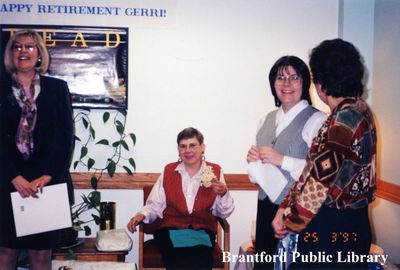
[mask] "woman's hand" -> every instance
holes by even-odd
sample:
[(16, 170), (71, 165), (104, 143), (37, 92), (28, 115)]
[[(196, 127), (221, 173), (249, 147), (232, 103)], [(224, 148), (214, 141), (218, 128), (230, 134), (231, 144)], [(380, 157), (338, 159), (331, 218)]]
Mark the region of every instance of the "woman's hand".
[(52, 177), (47, 175), (43, 175), (40, 177), (35, 179), (30, 183), (36, 187), (37, 190), (38, 188), (41, 194), (43, 190), (43, 187), (49, 183), (51, 182)]
[(212, 186), (213, 191), (218, 195), (222, 196), (221, 197), (225, 195), (227, 191), (228, 190), (226, 185), (223, 183), (219, 181), (217, 181), (213, 183)]
[(145, 219), (145, 216), (143, 214), (139, 214), (130, 219), (130, 220), (127, 225), (127, 229), (132, 233), (134, 233), (136, 230), (136, 226), (140, 223)]
[(253, 162), (260, 160), (260, 155), (259, 150), (256, 146), (252, 145), (248, 152), (247, 157), (247, 159), (246, 159), (248, 163)]
[(283, 161), (283, 155), (276, 150), (270, 147), (266, 146), (263, 146), (259, 148), (259, 155), (262, 162), (263, 163), (267, 163), (278, 166), (281, 166)]
[(26, 198), (32, 196), (30, 197), (38, 198), (37, 193), (38, 193), (38, 189), (35, 184), (33, 184), (25, 179), (23, 176), (19, 175), (15, 177), (11, 182), (17, 191), (18, 191), (22, 198)]
[(274, 230), (275, 234), (275, 238), (279, 239), (283, 239), (286, 235), (288, 233), (288, 229), (287, 231), (283, 218), (284, 213), (284, 209), (283, 208), (279, 208), (272, 222), (272, 226)]

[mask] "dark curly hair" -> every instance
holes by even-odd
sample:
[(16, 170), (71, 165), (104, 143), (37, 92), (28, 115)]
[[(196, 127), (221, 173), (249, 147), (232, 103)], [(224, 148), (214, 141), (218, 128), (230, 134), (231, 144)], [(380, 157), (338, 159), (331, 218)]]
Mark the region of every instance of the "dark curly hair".
[(328, 96), (337, 97), (360, 97), (363, 93), (363, 89), (364, 87), (362, 81), (364, 74), (364, 66), (361, 60), (360, 54), (354, 45), (341, 39), (334, 39), (330, 40), (325, 40), (312, 50), (310, 57), (310, 66), (313, 78), (313, 82), (321, 85), (321, 87)]
[(178, 134), (177, 139), (177, 144), (181, 143), (179, 142), (185, 139), (195, 138), (200, 142), (198, 143), (203, 144), (204, 140), (203, 134), (198, 130), (192, 127), (189, 127), (184, 129)]
[(275, 86), (275, 81), (279, 71), (283, 68), (284, 69), (291, 66), (302, 79), (302, 92), (301, 99), (307, 100), (308, 103), (311, 104), (311, 100), (309, 91), (310, 85), (310, 72), (305, 62), (296, 56), (288, 56), (284, 56), (278, 59), (272, 67), (269, 73), (269, 78), (270, 88), (275, 100), (275, 104), (278, 108), (281, 104), (281, 102), (277, 96)]

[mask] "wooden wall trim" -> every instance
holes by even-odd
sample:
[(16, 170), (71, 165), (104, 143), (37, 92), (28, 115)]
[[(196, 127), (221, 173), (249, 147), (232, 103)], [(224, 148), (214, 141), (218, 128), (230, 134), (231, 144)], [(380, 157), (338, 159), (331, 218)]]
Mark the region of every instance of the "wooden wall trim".
[[(132, 175), (128, 175), (127, 173), (116, 173), (111, 179), (108, 175), (104, 175), (98, 184), (98, 189), (141, 189), (145, 186), (152, 186), (160, 174), (158, 173), (145, 173), (137, 172)], [(377, 182), (378, 189), (377, 190), (377, 197), (391, 201), (400, 205), (400, 186), (380, 179)], [(258, 186), (249, 182), (248, 175), (246, 174), (225, 174), (225, 177), (229, 190), (258, 190)], [(91, 189), (90, 182), (91, 173), (75, 172), (72, 173), (73, 185), (75, 189)]]
[[(128, 175), (127, 173), (115, 173), (111, 179), (108, 175), (103, 175), (101, 180), (98, 183), (98, 189), (141, 189), (145, 186), (150, 186), (154, 184), (160, 174), (158, 173), (145, 173), (137, 172), (132, 175)], [(247, 174), (224, 174), (229, 190), (258, 190), (258, 185), (250, 183)], [(91, 175), (90, 173), (82, 172), (75, 172), (71, 173), (73, 182), (74, 189), (91, 189), (90, 181)]]
[(400, 204), (400, 185), (398, 185), (379, 179), (377, 181), (377, 188), (378, 186), (377, 193), (377, 197), (388, 200), (395, 203)]

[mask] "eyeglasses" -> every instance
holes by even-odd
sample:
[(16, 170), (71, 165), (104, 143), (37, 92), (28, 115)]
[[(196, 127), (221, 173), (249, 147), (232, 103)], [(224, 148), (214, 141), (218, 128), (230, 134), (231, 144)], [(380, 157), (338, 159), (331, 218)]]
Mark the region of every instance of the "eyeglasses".
[(290, 83), (296, 83), (300, 82), (301, 77), (300, 76), (296, 74), (291, 74), (293, 75), (286, 76), (282, 75), (278, 75), (276, 78), (276, 82), (280, 84), (283, 84), (287, 81), (290, 85)]
[(13, 45), (13, 50), (20, 52), (24, 49), (30, 51), (28, 52), (32, 52), (37, 48), (35, 44), (30, 44), (32, 43), (27, 44), (23, 44), (17, 43)]
[(195, 143), (191, 143), (187, 145), (185, 144), (179, 144), (178, 147), (180, 151), (190, 150), (191, 151), (197, 149), (197, 147), (200, 145)]

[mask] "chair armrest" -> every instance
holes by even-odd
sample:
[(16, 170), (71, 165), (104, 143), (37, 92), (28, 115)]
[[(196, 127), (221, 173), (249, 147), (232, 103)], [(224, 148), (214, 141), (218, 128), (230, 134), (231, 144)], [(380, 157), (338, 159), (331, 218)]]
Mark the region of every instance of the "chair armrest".
[[(230, 251), (230, 225), (228, 221), (226, 219), (218, 218), (219, 227), (221, 227), (218, 230), (218, 234), (220, 234), (222, 227), (223, 233), (223, 246), (222, 251)], [(220, 246), (221, 246), (221, 235), (218, 235), (217, 237), (217, 241)], [(224, 270), (228, 270), (229, 268), (229, 263), (225, 262), (224, 265)]]
[(142, 269), (143, 267), (143, 251), (144, 239), (144, 235), (143, 224), (140, 224), (139, 227), (138, 234), (139, 232), (138, 238), (139, 252), (138, 250), (139, 269)]
[(224, 231), (224, 233), (229, 233), (230, 231), (230, 225), (228, 221), (226, 219), (218, 218), (218, 221), (220, 225)]

